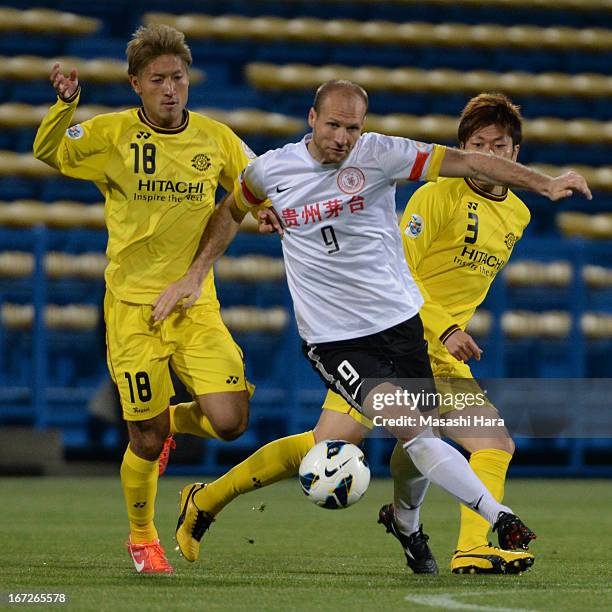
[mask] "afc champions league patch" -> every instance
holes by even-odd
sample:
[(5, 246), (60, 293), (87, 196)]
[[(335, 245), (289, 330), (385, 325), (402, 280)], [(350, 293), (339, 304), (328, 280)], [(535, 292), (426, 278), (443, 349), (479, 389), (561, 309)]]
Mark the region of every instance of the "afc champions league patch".
[(75, 124), (77, 125), (72, 126), (66, 130), (66, 135), (70, 138), (74, 140), (80, 139), (84, 134), (84, 130), (80, 124)]
[(340, 171), (337, 177), (337, 183), (340, 190), (344, 193), (350, 195), (356, 194), (362, 190), (365, 184), (365, 175), (359, 168), (353, 167), (348, 167)]
[(255, 153), (252, 150), (245, 142), (241, 141), (241, 145), (243, 150), (248, 158), (251, 160), (255, 159), (257, 157)]
[(419, 236), (423, 229), (423, 219), (420, 215), (413, 213), (411, 216), (410, 220), (404, 231), (405, 235), (411, 238), (415, 238)]

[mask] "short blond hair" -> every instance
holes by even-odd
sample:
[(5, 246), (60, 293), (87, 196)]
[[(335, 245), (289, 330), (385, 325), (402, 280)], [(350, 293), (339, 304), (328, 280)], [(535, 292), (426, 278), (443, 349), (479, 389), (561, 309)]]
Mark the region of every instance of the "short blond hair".
[(138, 76), (151, 61), (162, 55), (175, 55), (182, 59), (187, 68), (192, 64), (192, 57), (190, 49), (186, 43), (184, 34), (172, 27), (164, 24), (156, 24), (140, 27), (136, 30), (126, 48), (126, 54), (128, 62), (128, 75)]

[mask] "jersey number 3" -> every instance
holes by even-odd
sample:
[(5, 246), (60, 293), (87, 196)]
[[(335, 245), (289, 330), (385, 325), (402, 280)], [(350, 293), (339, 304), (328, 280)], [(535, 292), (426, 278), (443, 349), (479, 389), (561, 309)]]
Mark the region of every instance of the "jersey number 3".
[(473, 212), (468, 212), (468, 217), (469, 221), (467, 227), (466, 234), (464, 242), (469, 244), (473, 244), (476, 242), (478, 234), (479, 219), (477, 214)]
[(139, 173), (141, 164), (142, 162), (142, 170), (147, 174), (154, 174), (156, 165), (155, 163), (156, 151), (155, 145), (151, 143), (146, 143), (142, 145), (142, 152), (140, 145), (136, 143), (131, 143), (130, 147), (134, 152), (134, 173)]

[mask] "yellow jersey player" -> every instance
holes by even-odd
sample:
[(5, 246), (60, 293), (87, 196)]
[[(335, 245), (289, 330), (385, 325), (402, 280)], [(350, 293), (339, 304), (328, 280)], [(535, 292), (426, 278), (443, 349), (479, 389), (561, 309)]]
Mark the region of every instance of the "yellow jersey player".
[[(174, 432), (228, 440), (236, 439), (246, 428), (251, 387), (245, 378), (243, 356), (221, 319), (212, 270), (202, 281), (188, 313), (178, 308), (161, 324), (152, 318), (153, 304), (164, 287), (185, 275), (196, 254), (205, 228), (215, 208), (215, 194), (219, 182), (228, 191), (253, 154), (227, 126), (186, 109), (192, 56), (182, 33), (164, 24), (138, 28), (126, 48), (131, 87), (141, 100), (141, 107), (98, 116), (74, 126), (72, 120), (81, 92), (75, 68), (65, 77), (57, 63), (49, 77), (59, 97), (41, 123), (34, 144), (34, 155), (69, 177), (93, 181), (105, 196), (105, 216), (108, 233), (105, 311), (108, 368), (119, 391), (130, 440), (121, 465), (121, 478), (130, 526), (127, 548), (138, 573), (172, 573), (153, 522), (157, 479)], [(168, 406), (174, 391), (169, 372), (169, 363), (194, 397), (194, 402)]]
[[(401, 220), (404, 249), (409, 266), (425, 300), (421, 312), (432, 370), (442, 393), (470, 393), (482, 398), (483, 393), (474, 380), (467, 362), (471, 358), (480, 359), (482, 351), (465, 328), (486, 295), (497, 274), (506, 264), (530, 220), (530, 212), (523, 202), (507, 188), (484, 181), (446, 178), (423, 186), (411, 197)], [(486, 401), (481, 405), (466, 406), (461, 410), (441, 407), (440, 412), (446, 423), (458, 423), (458, 416), (470, 417), (471, 426), (449, 425), (440, 428), (440, 433), (458, 443), (470, 453), (470, 465), (497, 500), (502, 501), (507, 469), (514, 450), (514, 444), (506, 428), (494, 419), (499, 416), (493, 405)], [(461, 115), (458, 130), (459, 147), (467, 151), (479, 151), (516, 161), (522, 137), (522, 122), (519, 110), (506, 96), (499, 94), (481, 94), (468, 102)], [(487, 538), (489, 526), (473, 511), (462, 505), (460, 532), (456, 551), (451, 561), (451, 570), (456, 573), (516, 573), (530, 567), (534, 560), (530, 553), (505, 551), (490, 545)], [(381, 507), (380, 520), (398, 539), (419, 529), (418, 508), (423, 500), (428, 484), (396, 450), (390, 467), (397, 472), (393, 481), (414, 478), (407, 495), (396, 487), (394, 504)]]
[[(339, 390), (351, 405), (345, 404), (338, 410), (324, 410), (314, 431), (272, 441), (210, 485), (195, 483), (183, 489), (176, 539), (186, 559), (194, 562), (199, 556), (201, 538), (222, 508), (238, 495), (296, 473), (301, 459), (317, 440), (336, 438), (358, 443), (368, 431), (357, 417), (372, 416), (372, 393), (361, 389), (373, 378), (386, 380), (375, 388), (395, 388), (394, 378), (427, 378), (413, 384), (426, 386), (432, 373), (422, 331), (396, 337), (390, 328), (380, 333), (362, 327), (374, 324), (383, 329), (396, 314), (395, 283), (414, 283), (402, 254), (402, 238), (395, 217), (394, 185), (402, 177), (412, 180), (436, 178), (434, 174), (478, 179), (483, 185), (516, 184), (536, 190), (554, 200), (571, 195), (574, 190), (590, 196), (585, 180), (574, 172), (555, 178), (539, 174), (500, 156), (484, 155), (473, 150), (458, 151), (375, 134), (361, 134), (367, 103), (367, 93), (349, 81), (329, 81), (319, 87), (308, 119), (313, 131), (301, 141), (264, 154), (247, 167), (232, 196), (215, 213), (209, 239), (191, 268), (203, 276), (232, 239), (234, 229), (249, 208), (270, 198), (275, 214), (266, 211), (267, 224), (283, 235), (283, 252), (304, 350), (330, 387)], [(525, 549), (534, 535), (509, 509), (487, 518), (486, 506), (497, 512), (496, 502), (459, 453), (419, 426), (392, 418), (384, 425), (399, 441), (397, 448), (419, 467), (421, 481), (430, 479), (483, 516), (497, 530), (500, 544), (504, 549)], [(421, 573), (437, 573), (437, 568), (421, 529), (399, 534), (411, 567)], [(187, 283), (178, 291), (169, 287), (158, 302), (153, 316), (163, 321), (180, 296), (192, 299)], [(411, 493), (414, 475), (404, 468), (399, 488)], [(508, 554), (512, 564), (531, 557), (519, 551)], [(392, 416), (404, 415), (407, 407), (390, 405)], [(336, 218), (326, 207), (333, 205), (347, 214)], [(397, 269), (387, 262), (398, 254)], [(405, 330), (419, 318), (399, 324)], [(408, 308), (412, 293), (401, 298)], [(395, 528), (395, 515), (391, 512), (389, 525)], [(369, 209), (371, 216), (355, 216)], [(384, 253), (377, 250), (380, 244), (387, 245)], [(327, 226), (316, 225), (324, 216)]]

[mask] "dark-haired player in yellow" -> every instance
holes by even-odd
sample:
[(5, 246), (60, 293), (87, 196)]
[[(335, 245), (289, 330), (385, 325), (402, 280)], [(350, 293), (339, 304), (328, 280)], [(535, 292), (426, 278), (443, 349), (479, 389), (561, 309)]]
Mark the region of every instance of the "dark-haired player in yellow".
[[(484, 298), (497, 273), (504, 267), (530, 219), (530, 212), (517, 196), (504, 187), (462, 178), (444, 178), (423, 186), (410, 198), (401, 223), (405, 253), (412, 273), (426, 301), (420, 312), (429, 344), (429, 354), (434, 374), (439, 380), (438, 392), (451, 394), (481, 391), (465, 362), (473, 357), (480, 359), (481, 350), (464, 328)], [(272, 441), (215, 481), (199, 489), (197, 506), (202, 522), (196, 537), (198, 541), (219, 512), (236, 496), (295, 474), (302, 458), (315, 442), (312, 431)], [(429, 484), (398, 446), (392, 456), (391, 469), (395, 484), (395, 502), (382, 507), (378, 519), (402, 543), (409, 566), (417, 573), (437, 573), (437, 567), (419, 523), (419, 509)], [(482, 94), (469, 101), (460, 118), (459, 141), (461, 149), (486, 153), (516, 161), (521, 140), (521, 119), (518, 109), (502, 94)], [(471, 510), (462, 507), (458, 549), (451, 562), (452, 571), (458, 573), (517, 573), (533, 565), (533, 555), (523, 550), (502, 550), (488, 544), (489, 524)], [(441, 433), (455, 440), (471, 453), (470, 465), (498, 501), (502, 499), (506, 472), (515, 446), (505, 427), (494, 427), (473, 429), (445, 427)], [(318, 439), (341, 437), (358, 444), (372, 424), (336, 394), (329, 391), (318, 428), (323, 430)], [(464, 408), (463, 414), (498, 417), (494, 407), (489, 402)], [(270, 213), (262, 212), (262, 231), (283, 231)], [(331, 411), (349, 414), (354, 419), (344, 419), (341, 426)], [(179, 528), (176, 539), (190, 540)], [(457, 414), (450, 412), (441, 416), (449, 419)]]
[[(401, 221), (405, 254), (411, 271), (425, 300), (421, 311), (432, 369), (440, 392), (476, 393), (480, 391), (466, 362), (472, 358), (479, 360), (482, 352), (474, 340), (465, 330), (477, 307), (481, 304), (498, 272), (505, 266), (530, 219), (530, 212), (523, 202), (507, 188), (466, 179), (445, 178), (422, 186), (410, 199)], [(516, 161), (522, 137), (522, 120), (518, 108), (502, 94), (481, 94), (468, 102), (460, 117), (458, 138), (461, 149), (488, 153)], [(534, 559), (530, 553), (503, 551), (488, 544), (489, 526), (473, 511), (463, 506), (457, 550), (451, 561), (451, 570), (456, 573), (487, 573), (516, 572), (530, 567)], [(506, 473), (515, 445), (504, 426), (487, 428), (444, 427), (441, 434), (454, 440), (470, 453), (470, 466), (499, 502), (503, 497)], [(381, 509), (380, 518), (390, 531), (398, 530), (398, 535), (407, 535), (418, 529), (418, 509), (428, 485), (416, 474), (408, 502), (396, 490), (395, 507), (386, 506)], [(443, 407), (439, 410), (444, 418), (452, 418), (463, 414), (498, 417), (494, 406), (488, 403), (446, 413)], [(407, 476), (413, 468), (395, 453), (392, 468)]]
[[(212, 270), (206, 277), (188, 313), (179, 308), (161, 323), (150, 316), (159, 293), (168, 285), (184, 277), (197, 252), (205, 228), (215, 208), (215, 195), (219, 182), (228, 191), (250, 159), (250, 150), (227, 126), (186, 109), (192, 56), (182, 33), (168, 26), (157, 25), (138, 28), (126, 49), (129, 79), (143, 106), (121, 112), (100, 115), (75, 126), (71, 122), (81, 94), (76, 68), (65, 77), (56, 63), (49, 77), (59, 97), (40, 125), (34, 144), (34, 155), (69, 177), (93, 181), (105, 197), (105, 216), (108, 233), (105, 310), (108, 366), (119, 391), (130, 440), (121, 465), (121, 478), (130, 524), (128, 551), (138, 573), (172, 573), (153, 522), (160, 456), (172, 433), (184, 433), (227, 440), (236, 439), (247, 427), (249, 398), (253, 389), (245, 379), (242, 354), (221, 319)], [(174, 392), (168, 368), (169, 362), (191, 393), (195, 401), (168, 407)]]

